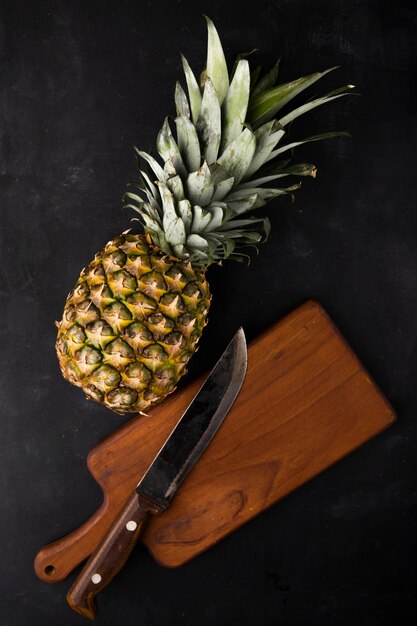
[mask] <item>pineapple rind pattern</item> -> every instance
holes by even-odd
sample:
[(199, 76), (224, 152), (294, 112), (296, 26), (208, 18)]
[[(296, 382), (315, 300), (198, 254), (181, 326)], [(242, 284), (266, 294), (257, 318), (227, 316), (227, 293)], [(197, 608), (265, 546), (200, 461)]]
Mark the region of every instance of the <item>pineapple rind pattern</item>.
[(58, 325), (56, 348), (63, 376), (70, 382), (83, 389), (87, 396), (118, 412), (144, 412), (174, 390), (179, 379), (186, 371), (186, 366), (196, 347), (207, 319), (210, 302), (209, 288), (203, 271), (192, 267), (190, 263), (183, 263), (154, 247), (151, 241), (144, 236), (126, 233), (109, 242), (81, 274), (74, 289), (68, 296), (62, 320)]

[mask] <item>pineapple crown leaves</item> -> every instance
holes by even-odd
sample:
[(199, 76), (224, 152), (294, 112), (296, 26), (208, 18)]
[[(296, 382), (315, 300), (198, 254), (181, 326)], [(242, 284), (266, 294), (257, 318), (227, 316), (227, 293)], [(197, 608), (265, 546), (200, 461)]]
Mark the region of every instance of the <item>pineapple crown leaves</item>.
[(268, 218), (255, 216), (254, 211), (276, 197), (292, 194), (302, 183), (277, 188), (275, 181), (290, 176), (316, 176), (316, 167), (309, 163), (291, 164), (291, 159), (281, 160), (302, 144), (349, 134), (344, 132), (326, 132), (296, 141), (286, 141), (289, 123), (311, 110), (348, 94), (353, 86), (347, 85), (322, 96), (314, 98), (280, 116), (281, 109), (302, 92), (335, 68), (312, 74), (284, 84), (277, 84), (280, 61), (264, 76), (259, 66), (251, 74), (247, 57), (252, 53), (239, 55), (230, 76), (219, 36), (213, 22), (206, 17), (208, 32), (207, 62), (199, 83), (184, 56), (182, 61), (188, 96), (179, 82), (175, 85), (175, 118), (166, 118), (158, 135), (156, 146), (163, 165), (150, 155), (135, 148), (140, 178), (124, 195), (125, 205), (139, 213), (145, 232), (149, 233), (156, 245), (176, 258), (204, 267), (227, 258), (241, 261), (246, 257), (241, 248), (257, 245), (268, 237), (270, 226)]

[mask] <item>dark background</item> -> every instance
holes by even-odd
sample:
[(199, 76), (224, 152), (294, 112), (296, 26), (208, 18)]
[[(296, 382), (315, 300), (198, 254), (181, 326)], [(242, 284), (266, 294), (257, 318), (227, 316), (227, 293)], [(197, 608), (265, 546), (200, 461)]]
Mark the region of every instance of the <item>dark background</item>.
[(307, 298), (316, 298), (327, 310), (398, 412), (398, 421), (390, 429), (189, 564), (177, 570), (163, 569), (139, 546), (121, 574), (100, 597), (102, 626), (273, 626), (374, 626), (416, 624), (417, 610), (412, 597), (416, 581), (416, 386), (417, 230), (415, 178), (416, 140), (415, 37), (417, 22), (416, 3), (372, 0), (285, 0), (230, 3), (223, 1), (0, 1), (1, 247), (1, 346), (0, 517), (1, 521), (0, 626), (74, 626), (85, 622), (66, 607), (65, 594), (73, 577), (52, 587), (36, 579), (31, 563), (39, 548), (80, 525), (101, 503), (101, 492), (86, 470), (86, 454), (96, 443), (127, 420), (84, 398), (82, 393), (61, 378), (54, 352), (55, 320), (60, 318), (65, 298), (81, 269), (109, 239), (130, 226), (131, 215), (119, 209), (126, 182), (136, 179), (132, 145), (151, 150), (165, 114), (172, 113), (174, 81), (182, 75), (178, 54), (182, 51), (196, 70), (203, 67), (207, 39), (202, 12), (210, 14), (220, 31), (229, 63), (239, 51), (259, 47), (258, 59), (268, 67), (282, 54), (282, 82), (338, 64), (342, 67), (310, 90), (309, 95), (354, 82), (363, 96), (345, 98), (313, 112), (292, 128), (298, 137), (326, 130), (349, 130), (354, 137), (307, 145), (298, 150), (298, 159), (314, 161), (320, 170), (317, 180), (306, 180), (292, 207), (287, 200), (273, 202), (265, 209), (272, 221), (272, 235), (249, 267), (231, 263), (208, 273), (214, 296), (209, 324), (189, 376), (209, 368), (237, 326), (243, 324), (250, 339)]

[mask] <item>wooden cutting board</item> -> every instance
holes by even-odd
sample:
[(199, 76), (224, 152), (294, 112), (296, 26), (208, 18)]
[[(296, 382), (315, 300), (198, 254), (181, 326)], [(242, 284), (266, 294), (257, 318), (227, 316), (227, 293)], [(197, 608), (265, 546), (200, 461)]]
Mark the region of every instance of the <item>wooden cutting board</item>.
[[(240, 394), (214, 440), (183, 484), (171, 506), (161, 517), (152, 519), (142, 540), (160, 565), (173, 567), (182, 565), (389, 426), (395, 418), (393, 410), (322, 308), (315, 302), (309, 301), (277, 323), (250, 344), (248, 354), (248, 372)], [(68, 536), (43, 548), (34, 560), (37, 576), (47, 582), (59, 582), (94, 550), (201, 384), (200, 378), (155, 408), (149, 417), (136, 417), (93, 449), (88, 458), (88, 468), (104, 491), (104, 503), (92, 518)]]

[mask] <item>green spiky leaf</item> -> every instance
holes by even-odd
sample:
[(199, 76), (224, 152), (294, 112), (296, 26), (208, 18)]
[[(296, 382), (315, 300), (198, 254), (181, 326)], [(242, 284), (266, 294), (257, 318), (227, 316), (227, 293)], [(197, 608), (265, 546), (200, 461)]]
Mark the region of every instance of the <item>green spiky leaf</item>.
[(256, 142), (256, 146), (253, 158), (246, 172), (245, 177), (247, 179), (251, 177), (267, 161), (269, 156), (274, 148), (283, 136), (284, 136), (285, 132), (276, 120), (268, 122), (256, 130), (254, 134)]
[(257, 82), (252, 91), (251, 96), (254, 97), (267, 90), (273, 88), (276, 82), (278, 75), (280, 63), (281, 58), (278, 60), (272, 69), (265, 75), (259, 80)]
[(166, 118), (157, 138), (157, 148), (160, 155), (166, 163), (173, 166), (174, 170), (170, 174), (178, 173), (182, 176), (186, 176), (187, 172), (183, 162), (179, 148), (173, 136), (169, 125), (168, 118)]
[(173, 195), (175, 200), (179, 201), (184, 199), (184, 188), (182, 180), (180, 176), (176, 174), (176, 176), (170, 178), (167, 182), (167, 186)]
[(236, 71), (238, 65), (241, 60), (246, 59), (258, 50), (255, 47), (254, 49), (251, 50), (251, 51), (238, 54), (235, 60), (233, 65), (232, 70), (230, 73), (230, 80), (232, 80)]
[(186, 239), (186, 234), (184, 224), (181, 218), (177, 216), (175, 209), (175, 204), (174, 199), (167, 186), (160, 183), (159, 186), (164, 209), (163, 222), (163, 228), (167, 242), (172, 245), (176, 245), (184, 243)]
[(292, 175), (301, 176), (308, 176), (315, 177), (317, 170), (314, 164), (301, 163), (285, 169), (280, 169), (274, 174), (267, 175), (257, 179), (253, 179), (247, 182), (240, 184), (237, 190), (252, 188), (256, 188), (262, 185), (284, 177)]
[(247, 60), (241, 60), (238, 64), (232, 81), (223, 104), (223, 112), (224, 116), (222, 142), (221, 143), (221, 152), (223, 152), (228, 145), (237, 138), (242, 131), (246, 115), (249, 98), (250, 78), (249, 65)]
[(177, 80), (175, 91), (175, 98), (176, 112), (178, 117), (184, 117), (190, 119), (190, 109), (187, 97), (180, 83)]
[(284, 152), (306, 143), (327, 139), (339, 137), (348, 137), (352, 135), (344, 131), (333, 131), (329, 132), (322, 133), (318, 135), (312, 136), (300, 141), (290, 143), (283, 146), (271, 152), (267, 160), (267, 161), (271, 160), (280, 154)]
[(186, 58), (182, 55), (181, 55), (184, 72), (186, 79), (189, 96), (189, 100), (191, 109), (192, 121), (196, 125), (200, 114), (201, 102), (202, 98), (199, 86), (194, 74), (190, 67)]
[(251, 193), (243, 193), (239, 196), (235, 196), (235, 194), (227, 200), (227, 206), (232, 210), (234, 214), (240, 215), (253, 209), (257, 200), (257, 189), (254, 194), (253, 191), (255, 190), (249, 190), (253, 192)]
[(258, 208), (266, 204), (270, 200), (281, 195), (285, 195), (298, 188), (301, 185), (297, 184), (285, 189), (273, 188), (247, 188), (236, 191), (227, 198), (228, 205), (234, 207), (234, 203), (244, 201), (255, 196), (255, 201), (251, 208)]
[(204, 250), (208, 247), (208, 243), (206, 239), (201, 236), (197, 234), (192, 234), (187, 237), (187, 245), (191, 247), (192, 248), (199, 250)]
[(348, 85), (299, 105), (278, 120), (274, 118), (293, 98), (333, 69), (309, 75), (275, 87), (280, 62), (262, 77), (260, 67), (250, 74), (248, 61), (241, 54), (233, 68), (230, 83), (222, 46), (217, 32), (211, 20), (207, 19), (208, 35), (207, 66), (201, 76), (201, 88), (185, 57), (183, 63), (187, 86), (188, 96), (178, 82), (175, 89), (176, 131), (175, 137), (166, 118), (157, 140), (158, 151), (164, 162), (163, 166), (149, 154), (136, 150), (137, 156), (147, 162), (152, 174), (139, 167), (139, 182), (131, 187), (124, 197), (125, 205), (139, 213), (146, 232), (150, 233), (155, 244), (168, 253), (202, 268), (226, 258), (241, 261), (249, 257), (240, 251), (243, 246), (256, 248), (269, 234), (270, 224), (266, 217), (253, 215), (253, 211), (277, 196), (291, 195), (302, 183), (282, 188), (271, 187), (272, 182), (288, 176), (316, 176), (316, 167), (309, 163), (290, 164), (289, 159), (280, 159), (302, 144), (328, 138), (344, 136), (348, 133), (328, 132), (279, 145), (285, 136), (285, 128), (295, 119), (321, 105), (346, 95), (353, 86)]
[(298, 117), (313, 109), (331, 101), (350, 94), (346, 90), (355, 88), (353, 85), (348, 85), (341, 88), (336, 92), (332, 92), (321, 97), (310, 101), (298, 107), (279, 120), (280, 124), (284, 126), (291, 122)]
[(189, 175), (186, 182), (187, 196), (190, 200), (192, 204), (198, 204), (202, 206), (205, 206), (211, 202), (214, 191), (214, 186), (211, 180), (211, 173), (206, 161), (204, 162), (200, 169), (194, 172)]
[(216, 230), (220, 227), (223, 222), (224, 210), (219, 206), (208, 207), (210, 211), (211, 218), (209, 223), (206, 228), (206, 232), (211, 232)]
[(175, 118), (177, 130), (178, 147), (184, 162), (189, 172), (195, 171), (200, 167), (201, 159), (200, 145), (196, 129), (193, 123), (187, 118), (183, 116)]
[(148, 164), (156, 176), (159, 181), (164, 182), (167, 180), (167, 175), (156, 160), (150, 155), (145, 152), (139, 150), (135, 147), (135, 151), (137, 155), (144, 159)]
[(250, 86), (251, 94), (252, 94), (255, 88), (258, 83), (262, 69), (262, 65), (258, 65), (251, 73), (250, 82)]
[(254, 128), (257, 128), (274, 117), (278, 111), (297, 95), (336, 68), (334, 67), (322, 72), (318, 72), (275, 87), (250, 98), (247, 120)]
[(207, 55), (206, 74), (211, 80), (219, 99), (221, 105), (229, 88), (229, 83), (228, 70), (221, 42), (216, 29), (212, 21), (206, 16), (208, 32), (208, 46)]
[(192, 233), (198, 233), (205, 232), (206, 228), (209, 224), (211, 220), (211, 215), (209, 211), (206, 211), (201, 207), (196, 204), (193, 208), (193, 220), (191, 230)]
[(253, 218), (242, 219), (238, 219), (232, 220), (222, 225), (222, 231), (242, 229), (242, 227), (244, 232), (248, 226), (251, 227), (255, 225), (255, 224), (264, 223), (265, 218), (259, 218), (251, 217)]
[(153, 183), (146, 172), (142, 170), (139, 170), (140, 174), (142, 178), (146, 183), (151, 193), (154, 197), (158, 197), (159, 192), (158, 192), (157, 188)]
[(256, 147), (256, 141), (254, 136), (250, 129), (245, 128), (243, 132), (229, 145), (218, 160), (217, 162), (219, 166), (223, 168), (230, 176), (234, 177), (236, 184), (242, 179), (251, 163)]
[(205, 84), (199, 119), (198, 118), (197, 129), (201, 138), (203, 146), (203, 155), (208, 164), (214, 163), (217, 157), (220, 144), (221, 134), (221, 112), (219, 99), (210, 78), (207, 78)]
[(178, 210), (179, 216), (183, 222), (187, 234), (190, 233), (193, 215), (191, 204), (187, 198), (178, 202)]
[(234, 178), (230, 177), (223, 180), (215, 186), (215, 188), (212, 200), (215, 201), (219, 201), (223, 200), (230, 191), (234, 185)]

